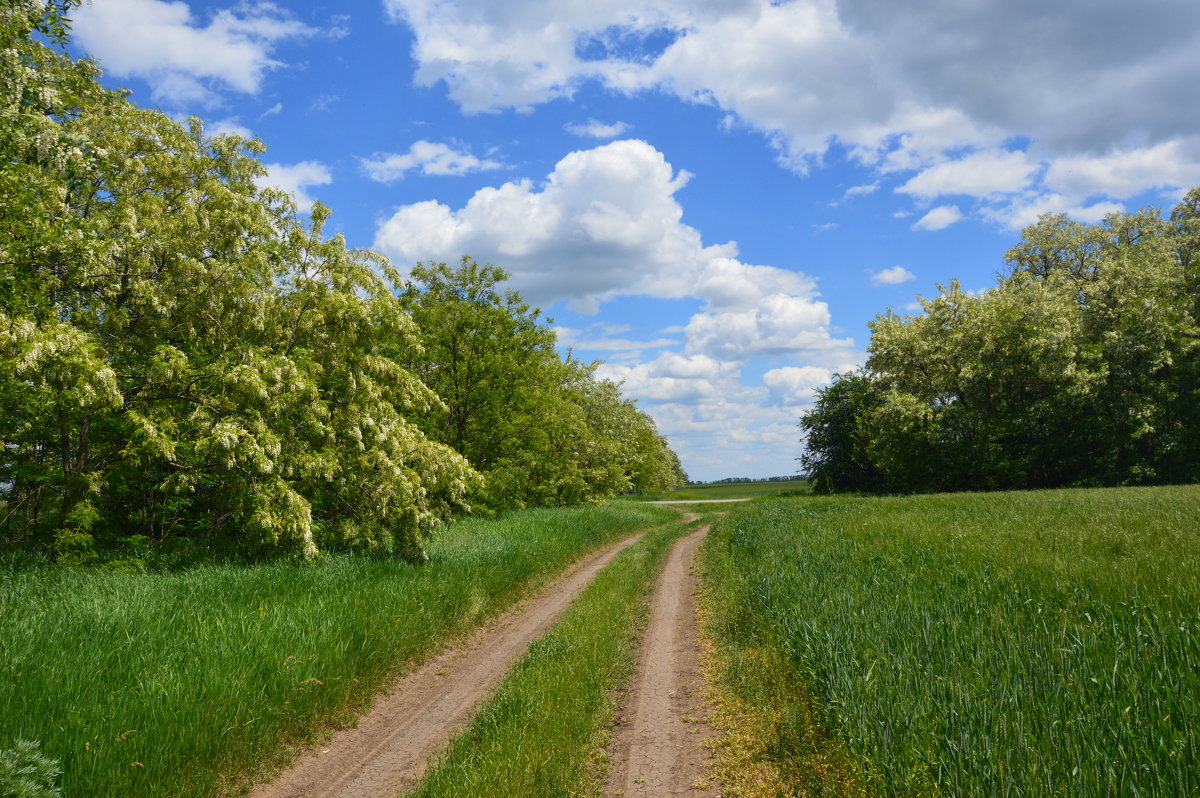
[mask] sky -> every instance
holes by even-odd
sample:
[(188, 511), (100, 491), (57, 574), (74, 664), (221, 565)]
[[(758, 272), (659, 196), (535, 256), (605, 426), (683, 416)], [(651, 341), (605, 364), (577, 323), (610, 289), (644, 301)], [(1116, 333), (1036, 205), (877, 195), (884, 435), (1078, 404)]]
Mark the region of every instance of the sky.
[(865, 362), (872, 318), (881, 313), (920, 314), (919, 298), (956, 279), (968, 290), (986, 290), (1005, 272), (1004, 254), (1043, 213), (1061, 212), (1085, 222), (1152, 204), (1168, 210), (1200, 177), (1200, 3), (1190, 0), (709, 0), (346, 0), (337, 3), (128, 0), (92, 0), (74, 12), (74, 51), (98, 58), (107, 85), (131, 89), (133, 101), (180, 118), (199, 116), (210, 133), (235, 132), (266, 143), (267, 183), (291, 192), (302, 212), (318, 199), (334, 211), (326, 229), (386, 255), (403, 271), (417, 261), (457, 262), (463, 253), (508, 270), (512, 285), (553, 318), (562, 345), (598, 367), (655, 419), (694, 480), (796, 474), (801, 446), (797, 421), (833, 376)]

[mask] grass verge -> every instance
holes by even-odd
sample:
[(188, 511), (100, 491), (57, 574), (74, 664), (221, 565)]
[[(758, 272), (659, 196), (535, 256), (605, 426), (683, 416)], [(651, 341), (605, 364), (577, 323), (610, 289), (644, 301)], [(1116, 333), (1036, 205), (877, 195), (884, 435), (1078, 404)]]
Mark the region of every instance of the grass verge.
[(411, 798), (432, 798), (597, 795), (600, 768), (595, 755), (606, 743), (613, 710), (612, 691), (631, 676), (636, 656), (636, 629), (646, 612), (646, 598), (672, 544), (693, 526), (676, 523), (652, 529), (636, 544), (622, 552), (575, 601), (552, 630), (534, 643), (474, 721), (454, 742)]
[(64, 795), (99, 796), (209, 795), (232, 789), (244, 774), (278, 766), (286, 744), (309, 739), (325, 724), (348, 722), (404, 665), (496, 613), (591, 549), (675, 516), (671, 509), (620, 504), (607, 507), (524, 511), (493, 520), (468, 520), (446, 530), (430, 547), (431, 562), (426, 567), (366, 556), (331, 556), (313, 565), (205, 566), (174, 574), (79, 573), (49, 568), (0, 569), (0, 749), (10, 749), (16, 739), (39, 741), (43, 755), (62, 762)]
[(724, 685), (740, 702), (741, 724), (763, 738), (751, 756), (767, 764), (785, 793), (836, 794), (843, 787), (881, 795), (1200, 795), (1200, 585), (1200, 486), (901, 497), (779, 500), (742, 507), (714, 526), (704, 549), (712, 633)]

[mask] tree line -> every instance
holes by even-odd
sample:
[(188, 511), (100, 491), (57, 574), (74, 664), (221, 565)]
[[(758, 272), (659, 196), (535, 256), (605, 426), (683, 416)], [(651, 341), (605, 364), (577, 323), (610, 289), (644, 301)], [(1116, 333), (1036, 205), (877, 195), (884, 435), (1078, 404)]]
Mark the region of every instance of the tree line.
[(1073, 221), (1063, 214), (1048, 214), (1023, 231), (1020, 242), (1006, 254), (1007, 270), (992, 289), (973, 295), (954, 282), (926, 301), (921, 315), (880, 314), (872, 323), (869, 356), (863, 369), (837, 376), (800, 423), (807, 448), (800, 459), (818, 491), (921, 492), (1200, 482), (1200, 189), (1192, 189), (1166, 217), (1153, 206), (1134, 213), (1115, 213), (1096, 225)]
[(472, 262), (418, 265), (405, 280), (384, 257), (323, 233), (330, 211), (318, 203), (304, 220), (287, 194), (255, 184), (264, 175), (262, 143), (230, 134), (208, 136), (197, 118), (182, 124), (99, 85), (97, 65), (66, 54), (72, 0), (0, 0), (0, 446), (0, 537), (46, 548), (72, 562), (94, 558), (96, 545), (154, 543), (311, 557), (325, 549), (377, 549), (420, 560), (430, 530), (457, 512), (591, 501), (634, 490), (667, 490), (683, 481), (679, 461), (650, 419), (587, 363), (558, 355), (550, 323), (515, 292), (502, 290), (504, 271)]

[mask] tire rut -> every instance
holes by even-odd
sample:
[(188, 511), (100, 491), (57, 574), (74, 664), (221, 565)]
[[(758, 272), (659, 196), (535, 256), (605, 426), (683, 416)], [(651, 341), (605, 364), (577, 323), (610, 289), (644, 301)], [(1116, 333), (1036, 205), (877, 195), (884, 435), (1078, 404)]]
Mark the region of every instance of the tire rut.
[(534, 598), (527, 599), (476, 632), (464, 644), (452, 646), (420, 666), (381, 697), (355, 727), (339, 731), (328, 744), (300, 756), (289, 768), (272, 781), (258, 785), (249, 794), (253, 798), (374, 798), (412, 789), (418, 785), (432, 756), (471, 720), (482, 701), (491, 695), (512, 664), (523, 654), (531, 642), (546, 632), (597, 573), (621, 551), (641, 538), (640, 532), (575, 564)]
[(650, 618), (642, 638), (637, 669), (618, 712), (618, 724), (608, 748), (611, 764), (604, 792), (606, 796), (659, 798), (663, 796), (719, 796), (718, 785), (705, 783), (705, 772), (711, 757), (705, 743), (717, 735), (703, 720), (708, 715), (699, 663), (700, 647), (697, 636), (695, 595), (699, 579), (690, 571), (698, 548), (708, 530), (707, 524), (679, 541), (672, 550), (657, 583), (652, 600)]

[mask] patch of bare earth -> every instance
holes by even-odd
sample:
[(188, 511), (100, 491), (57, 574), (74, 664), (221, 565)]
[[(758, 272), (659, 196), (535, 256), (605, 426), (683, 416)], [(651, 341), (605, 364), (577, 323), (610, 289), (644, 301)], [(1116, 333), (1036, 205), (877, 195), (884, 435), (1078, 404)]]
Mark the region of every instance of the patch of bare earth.
[(719, 786), (705, 778), (712, 757), (707, 742), (717, 735), (707, 722), (711, 712), (705, 701), (705, 689), (700, 670), (701, 647), (697, 636), (696, 595), (700, 583), (692, 568), (696, 552), (709, 527), (703, 526), (675, 545), (658, 580), (651, 604), (650, 617), (641, 640), (637, 670), (617, 710), (617, 725), (608, 749), (611, 765), (604, 792), (605, 796), (644, 796), (648, 798), (667, 796), (719, 796)]
[(482, 701), (491, 695), (512, 664), (524, 653), (530, 643), (550, 628), (567, 607), (617, 553), (638, 540), (639, 534), (579, 562), (538, 596), (525, 601), (473, 635), (467, 642), (451, 647), (422, 665), (380, 698), (356, 726), (337, 733), (329, 743), (298, 758), (293, 765), (274, 780), (257, 786), (250, 794), (252, 798), (378, 798), (414, 788), (420, 782), (430, 758), (471, 720)]

